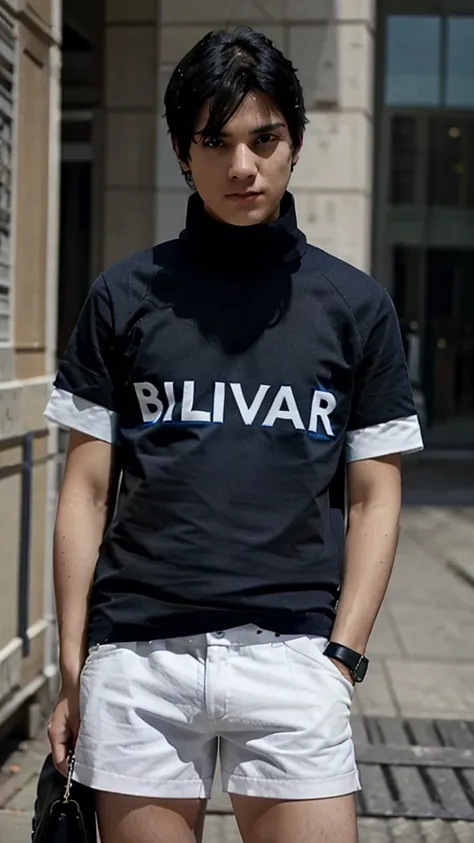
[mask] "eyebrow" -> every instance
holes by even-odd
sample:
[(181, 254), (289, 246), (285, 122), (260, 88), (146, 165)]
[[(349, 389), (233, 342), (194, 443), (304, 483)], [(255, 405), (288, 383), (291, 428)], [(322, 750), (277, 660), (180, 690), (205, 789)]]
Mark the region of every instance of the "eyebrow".
[[(254, 136), (274, 131), (279, 129), (286, 128), (285, 123), (281, 122), (270, 122), (251, 130), (250, 134)], [(222, 131), (219, 136), (222, 137), (229, 137), (229, 133)]]

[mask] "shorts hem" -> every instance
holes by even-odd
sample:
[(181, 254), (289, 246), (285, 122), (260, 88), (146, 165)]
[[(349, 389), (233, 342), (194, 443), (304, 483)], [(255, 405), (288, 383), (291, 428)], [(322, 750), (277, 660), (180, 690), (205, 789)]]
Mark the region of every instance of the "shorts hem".
[(212, 780), (157, 780), (129, 777), (107, 771), (89, 767), (76, 762), (74, 770), (74, 780), (81, 784), (94, 790), (129, 796), (152, 798), (209, 799), (211, 794)]
[(230, 776), (227, 783), (226, 791), (231, 794), (253, 797), (268, 798), (286, 800), (307, 800), (338, 797), (351, 794), (361, 790), (358, 772), (356, 770), (348, 774), (328, 779), (296, 779), (248, 778), (241, 776)]

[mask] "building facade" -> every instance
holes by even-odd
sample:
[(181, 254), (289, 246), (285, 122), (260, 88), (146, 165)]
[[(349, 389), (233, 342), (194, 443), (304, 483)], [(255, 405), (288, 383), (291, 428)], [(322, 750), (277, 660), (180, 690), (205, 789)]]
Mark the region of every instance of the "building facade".
[(54, 679), (56, 669), (51, 582), (51, 527), (55, 509), (56, 431), (48, 431), (42, 415), (56, 353), (56, 308), (59, 201), (60, 141), (60, 72), (61, 4), (55, 0), (1, 0), (0, 5), (0, 429), (0, 519), (1, 543), (0, 591), (0, 728), (25, 700), (38, 698)]
[(474, 0), (86, 0), (0, 0), (0, 96), (2, 168), (0, 183), (0, 519), (3, 541), (0, 599), (5, 602), (0, 621), (0, 715), (54, 676), (55, 662), (51, 596), (51, 531), (57, 488), (55, 457), (59, 431), (47, 429), (41, 416), (51, 377), (91, 281), (104, 267), (134, 251), (177, 235), (184, 222), (188, 191), (172, 153), (163, 118), (163, 94), (172, 69), (185, 52), (210, 29), (249, 24), (266, 33), (295, 62), (304, 88), (309, 121), (302, 157), (291, 179), (301, 227), (311, 242), (376, 275), (392, 292), (398, 311), (429, 454), (473, 452), (474, 443)]

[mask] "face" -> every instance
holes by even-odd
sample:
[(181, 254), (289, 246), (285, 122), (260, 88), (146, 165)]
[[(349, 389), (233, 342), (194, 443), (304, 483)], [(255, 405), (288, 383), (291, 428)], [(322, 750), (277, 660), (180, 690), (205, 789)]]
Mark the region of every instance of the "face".
[(200, 134), (208, 120), (208, 106), (199, 116), (196, 134), (190, 150), (190, 160), (188, 164), (181, 163), (182, 168), (190, 172), (196, 189), (200, 195), (208, 212), (217, 219), (233, 225), (244, 226), (258, 224), (278, 217), (280, 202), (289, 182), (292, 166), (297, 161), (298, 153), (294, 151), (286, 122), (264, 94), (256, 92), (248, 95), (238, 110), (225, 126), (221, 136), (204, 142)]

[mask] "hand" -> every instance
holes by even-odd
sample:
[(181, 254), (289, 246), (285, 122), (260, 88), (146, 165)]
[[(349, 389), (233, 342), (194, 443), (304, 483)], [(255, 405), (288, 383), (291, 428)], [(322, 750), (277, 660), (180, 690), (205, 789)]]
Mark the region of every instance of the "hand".
[(339, 661), (328, 656), (332, 662), (338, 669), (343, 676), (352, 684), (350, 685), (355, 685), (354, 679), (352, 673), (348, 667)]
[(62, 687), (53, 713), (48, 726), (48, 735), (51, 747), (54, 763), (57, 769), (63, 776), (67, 777), (68, 769), (68, 757), (76, 742), (79, 729), (80, 718), (79, 711), (79, 684), (67, 689)]

